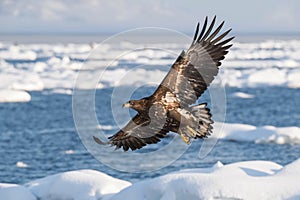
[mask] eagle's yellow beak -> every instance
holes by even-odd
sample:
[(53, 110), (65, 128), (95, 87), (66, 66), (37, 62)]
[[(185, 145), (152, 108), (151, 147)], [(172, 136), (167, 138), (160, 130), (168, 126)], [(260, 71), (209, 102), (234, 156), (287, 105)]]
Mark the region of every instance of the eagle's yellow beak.
[(127, 102), (123, 104), (122, 107), (125, 108), (130, 108), (131, 107), (130, 103)]

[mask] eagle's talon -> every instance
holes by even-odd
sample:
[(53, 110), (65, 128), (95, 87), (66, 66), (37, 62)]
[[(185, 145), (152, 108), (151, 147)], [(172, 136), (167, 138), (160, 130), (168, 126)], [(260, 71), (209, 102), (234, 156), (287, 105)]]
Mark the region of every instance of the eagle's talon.
[(187, 144), (188, 144), (192, 143), (190, 142), (190, 138), (182, 134), (180, 135), (182, 140)]

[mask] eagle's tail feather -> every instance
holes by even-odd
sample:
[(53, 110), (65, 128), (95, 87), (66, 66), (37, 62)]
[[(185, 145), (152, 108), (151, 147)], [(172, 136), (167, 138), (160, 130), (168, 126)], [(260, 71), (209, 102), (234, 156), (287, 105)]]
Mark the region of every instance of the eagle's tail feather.
[(191, 113), (193, 116), (194, 122), (192, 125), (188, 125), (186, 128), (187, 130), (185, 135), (190, 138), (205, 138), (211, 134), (213, 129), (212, 124), (214, 123), (212, 119), (211, 118), (210, 109), (206, 107), (208, 105), (205, 103), (203, 103), (192, 107)]
[(198, 124), (197, 123), (197, 127), (193, 127), (197, 134), (194, 138), (205, 138), (211, 134), (213, 129), (212, 124), (214, 123), (211, 117), (212, 117), (211, 112), (210, 114), (210, 109), (206, 107), (208, 105), (205, 103), (203, 103), (192, 107), (192, 111), (191, 111), (193, 115), (197, 120)]
[(206, 107), (207, 105), (208, 104), (204, 103), (191, 107), (190, 114), (189, 121), (183, 125), (179, 128), (178, 132), (182, 139), (185, 143), (189, 144), (191, 139), (204, 138), (205, 138), (211, 134), (212, 132), (213, 126), (212, 128), (213, 121), (211, 118), (212, 116), (210, 112), (210, 109)]

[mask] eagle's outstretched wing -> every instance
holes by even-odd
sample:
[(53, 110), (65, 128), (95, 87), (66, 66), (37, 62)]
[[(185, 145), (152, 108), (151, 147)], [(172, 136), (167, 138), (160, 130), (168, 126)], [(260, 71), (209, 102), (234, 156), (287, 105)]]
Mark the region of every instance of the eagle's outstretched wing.
[(224, 21), (212, 32), (216, 20), (215, 16), (207, 30), (206, 31), (207, 23), (207, 16), (200, 34), (199, 35), (199, 23), (198, 23), (192, 44), (186, 53), (183, 50), (160, 85), (152, 95), (153, 101), (158, 101), (165, 97), (166, 92), (170, 91), (175, 94), (179, 100), (182, 107), (186, 107), (195, 103), (200, 96), (207, 88), (217, 74), (221, 61), (228, 52), (227, 50), (233, 45), (227, 45), (234, 37), (223, 40), (223, 38), (232, 30), (230, 29), (218, 36), (217, 36), (222, 28), (224, 23)]
[[(158, 105), (154, 105), (150, 111), (149, 118), (145, 118), (138, 114), (133, 117), (127, 124), (127, 125), (120, 130), (115, 134), (109, 138), (108, 144), (110, 144), (118, 149), (122, 147), (124, 151), (127, 151), (129, 148), (134, 151), (134, 150), (139, 149), (148, 144), (154, 144), (159, 142), (161, 138), (165, 137), (169, 130), (168, 124), (168, 120), (163, 110), (162, 106)], [(101, 140), (94, 136), (95, 141), (100, 144), (105, 144)]]

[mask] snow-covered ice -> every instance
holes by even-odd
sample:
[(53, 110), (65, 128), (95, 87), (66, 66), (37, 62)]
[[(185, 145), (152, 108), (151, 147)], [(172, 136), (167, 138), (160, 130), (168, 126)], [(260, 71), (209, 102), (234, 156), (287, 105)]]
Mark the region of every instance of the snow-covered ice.
[(187, 169), (174, 172), (158, 177), (131, 184), (130, 182), (117, 179), (98, 171), (92, 170), (81, 170), (65, 172), (50, 176), (27, 183), (25, 186), (10, 184), (0, 184), (0, 195), (1, 199), (10, 200), (33, 200), (37, 199), (42, 200), (63, 200), (67, 199), (74, 200), (121, 200), (125, 199), (138, 200), (142, 199), (147, 200), (155, 200), (160, 199), (164, 200), (183, 199), (250, 199), (296, 199), (300, 197), (300, 189), (299, 185), (300, 175), (299, 171), (300, 167), (300, 159), (284, 166), (268, 161), (251, 161), (239, 162), (223, 165), (220, 161), (208, 168), (201, 168)]
[(295, 199), (299, 198), (300, 190), (298, 183), (300, 176), (299, 170), (300, 164), (300, 159), (284, 167), (272, 162), (264, 161), (252, 161), (242, 162), (225, 165), (218, 163), (213, 168), (183, 170), (152, 179), (136, 183), (110, 198), (115, 200), (128, 199), (137, 200), (141, 199), (148, 200), (152, 200), (161, 199), (165, 200), (178, 199), (273, 199)]
[(30, 182), (26, 185), (38, 199), (43, 200), (71, 199), (74, 200), (91, 200), (106, 199), (113, 194), (118, 192), (127, 187), (131, 185), (129, 182), (117, 179), (98, 171), (92, 170), (80, 170), (76, 171), (71, 171), (58, 174), (50, 176)]

